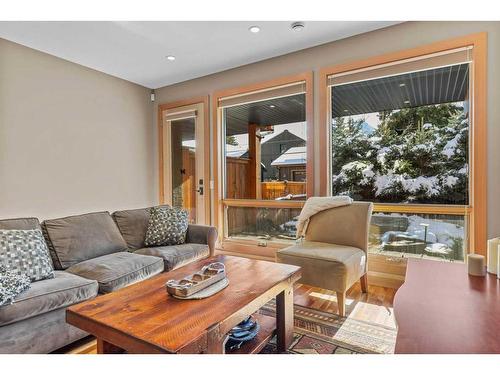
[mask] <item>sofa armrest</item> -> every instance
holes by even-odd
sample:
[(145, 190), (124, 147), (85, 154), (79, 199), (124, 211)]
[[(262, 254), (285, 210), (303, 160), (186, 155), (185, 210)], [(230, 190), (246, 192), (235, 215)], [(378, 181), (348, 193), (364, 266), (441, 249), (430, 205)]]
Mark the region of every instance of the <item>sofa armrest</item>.
[(186, 242), (191, 243), (208, 244), (210, 252), (210, 256), (213, 256), (215, 252), (215, 244), (217, 239), (218, 233), (215, 227), (204, 225), (193, 224), (189, 224), (187, 233)]

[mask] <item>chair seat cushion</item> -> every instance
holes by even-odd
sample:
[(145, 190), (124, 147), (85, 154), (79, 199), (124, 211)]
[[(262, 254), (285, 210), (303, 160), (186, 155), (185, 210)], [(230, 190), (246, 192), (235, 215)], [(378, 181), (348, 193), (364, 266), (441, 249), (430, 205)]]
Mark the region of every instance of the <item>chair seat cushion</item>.
[(281, 263), (296, 265), (302, 267), (302, 277), (301, 282), (308, 285), (317, 286), (340, 292), (344, 292), (358, 280), (366, 271), (366, 253), (360, 249), (355, 247), (311, 241), (303, 241), (302, 243), (280, 250), (276, 253), (277, 261)]
[(28, 290), (23, 292), (16, 297), (13, 304), (0, 307), (0, 326), (6, 325), (61, 308), (95, 297), (98, 291), (98, 286), (96, 281), (87, 279), (62, 271), (54, 271), (54, 278), (33, 282)]
[(163, 271), (163, 263), (162, 259), (155, 257), (141, 255), (127, 252), (120, 252), (106, 255), (88, 260), (77, 264), (67, 269), (67, 272), (78, 275), (85, 278), (98, 281), (99, 287), (99, 293), (108, 293), (126, 286), (149, 278)]
[(140, 249), (135, 252), (135, 254), (140, 254), (153, 256), (163, 258), (165, 271), (169, 271), (178, 268), (195, 260), (209, 256), (209, 246), (205, 244), (189, 243), (185, 243), (185, 244), (169, 246), (149, 247)]

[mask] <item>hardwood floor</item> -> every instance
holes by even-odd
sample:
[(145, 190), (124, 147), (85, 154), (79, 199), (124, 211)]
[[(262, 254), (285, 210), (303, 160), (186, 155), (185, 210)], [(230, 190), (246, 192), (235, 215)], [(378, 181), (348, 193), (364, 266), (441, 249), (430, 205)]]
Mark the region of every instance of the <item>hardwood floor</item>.
[[(347, 293), (346, 298), (346, 315), (350, 318), (383, 325), (390, 327), (396, 327), (393, 312), (393, 302), (396, 289), (384, 287), (368, 285), (368, 293), (362, 293), (360, 283), (356, 283)], [(327, 312), (334, 314), (338, 314), (336, 293), (332, 291), (306, 285), (297, 284), (295, 288), (294, 303), (298, 305)]]
[[(350, 318), (379, 324), (391, 327), (395, 327), (395, 322), (393, 314), (393, 301), (396, 290), (391, 288), (368, 285), (368, 293), (362, 293), (360, 284), (356, 283), (347, 293), (346, 304), (346, 315)], [(337, 314), (336, 292), (328, 290), (301, 284), (296, 284), (294, 292), (294, 304), (335, 314)], [(96, 340), (92, 338), (86, 338), (59, 350), (55, 353), (78, 354), (96, 354)]]

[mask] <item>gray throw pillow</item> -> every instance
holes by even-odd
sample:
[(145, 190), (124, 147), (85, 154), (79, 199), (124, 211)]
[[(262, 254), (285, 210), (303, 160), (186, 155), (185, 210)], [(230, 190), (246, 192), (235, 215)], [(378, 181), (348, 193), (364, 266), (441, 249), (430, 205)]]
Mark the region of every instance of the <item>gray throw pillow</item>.
[(0, 306), (1, 306), (13, 303), (15, 297), (24, 291), (30, 288), (30, 279), (25, 275), (20, 276), (12, 272), (7, 270), (5, 266), (0, 265)]
[(54, 277), (53, 267), (46, 242), (40, 229), (33, 229), (31, 230), (0, 230), (0, 265), (2, 265), (9, 271), (20, 276), (26, 275), (32, 282)]
[(146, 246), (165, 246), (183, 244), (186, 239), (186, 235), (188, 227), (188, 215), (187, 211), (182, 209), (171, 207), (160, 206), (151, 208), (150, 216), (147, 230), (144, 242)]

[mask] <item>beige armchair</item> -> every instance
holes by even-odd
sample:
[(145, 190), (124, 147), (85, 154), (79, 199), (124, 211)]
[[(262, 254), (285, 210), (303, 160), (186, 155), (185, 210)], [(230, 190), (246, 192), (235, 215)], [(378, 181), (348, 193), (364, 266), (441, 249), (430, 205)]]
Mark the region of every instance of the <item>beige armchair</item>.
[(373, 203), (365, 202), (353, 202), (351, 205), (333, 208), (318, 213), (311, 217), (305, 236), (302, 242), (287, 248), (278, 251), (276, 255), (277, 262), (295, 265), (302, 267), (302, 277), (300, 282), (308, 285), (315, 286), (335, 291), (337, 296), (339, 315), (345, 316), (345, 297), (347, 291), (357, 280), (361, 281), (362, 292), (367, 292), (367, 267), (368, 235)]

